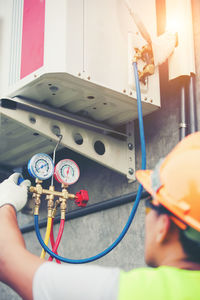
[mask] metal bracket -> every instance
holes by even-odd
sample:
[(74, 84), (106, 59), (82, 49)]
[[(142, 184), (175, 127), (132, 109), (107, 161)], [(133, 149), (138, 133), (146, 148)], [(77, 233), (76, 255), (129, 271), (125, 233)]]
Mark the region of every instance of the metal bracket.
[[(108, 135), (108, 132), (105, 134), (97, 132), (91, 128), (91, 129), (84, 128), (79, 125), (74, 125), (56, 120), (59, 118), (48, 117), (31, 112), (20, 109), (11, 109), (3, 107), (0, 107), (0, 113), (20, 123), (32, 131), (37, 132), (41, 135), (47, 137), (47, 143), (49, 143), (49, 138), (57, 142), (57, 138), (55, 132), (59, 131), (63, 136), (62, 145), (91, 159), (113, 170), (125, 175), (130, 182), (135, 181), (135, 155), (134, 132), (133, 122), (127, 123), (127, 136), (126, 140), (118, 139)], [(3, 163), (3, 157), (4, 156), (0, 155), (0, 163)], [(10, 160), (14, 159), (11, 152)], [(52, 146), (49, 147), (49, 153), (52, 149)], [(24, 144), (28, 143), (24, 139)], [(19, 145), (15, 145), (16, 148)], [(22, 148), (21, 143), (20, 146)]]
[(127, 152), (127, 158), (128, 168), (128, 172), (129, 178), (127, 175), (128, 181), (129, 183), (133, 182), (136, 178), (135, 177), (135, 144), (134, 127), (134, 121), (131, 121), (126, 124), (127, 142), (127, 147), (128, 145)]

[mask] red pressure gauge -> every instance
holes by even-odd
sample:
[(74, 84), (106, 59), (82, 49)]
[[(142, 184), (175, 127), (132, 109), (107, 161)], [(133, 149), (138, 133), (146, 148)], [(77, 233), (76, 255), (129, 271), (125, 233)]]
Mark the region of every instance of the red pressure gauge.
[(64, 159), (57, 163), (57, 164), (55, 167), (54, 172), (54, 176), (57, 181), (66, 185), (71, 185), (75, 183), (79, 178), (80, 174), (80, 171), (78, 166), (73, 160), (69, 159)]

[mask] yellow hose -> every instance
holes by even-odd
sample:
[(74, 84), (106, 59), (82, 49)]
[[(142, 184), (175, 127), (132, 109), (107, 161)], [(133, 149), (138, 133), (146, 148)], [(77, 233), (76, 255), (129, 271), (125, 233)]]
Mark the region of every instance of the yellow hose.
[[(49, 239), (51, 230), (52, 222), (52, 218), (50, 217), (48, 217), (46, 232), (44, 241), (45, 245), (49, 246), (48, 245)], [(46, 254), (46, 252), (43, 248), (40, 256), (41, 259), (44, 259)]]

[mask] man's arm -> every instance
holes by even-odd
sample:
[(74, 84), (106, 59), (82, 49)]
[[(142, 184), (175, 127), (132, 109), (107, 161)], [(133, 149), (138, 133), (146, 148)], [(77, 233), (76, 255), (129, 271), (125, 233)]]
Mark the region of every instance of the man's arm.
[(27, 187), (30, 183), (25, 181), (18, 185), (18, 178), (20, 174), (15, 173), (6, 180), (0, 184), (0, 280), (13, 288), (24, 300), (32, 300), (34, 290), (34, 297), (41, 300), (48, 299), (58, 299), (95, 300), (117, 300), (119, 275), (120, 273), (119, 269), (107, 268), (102, 268), (94, 266), (70, 266), (58, 265), (52, 262), (46, 263), (40, 268), (39, 268), (45, 261), (32, 254), (26, 250), (25, 243), (18, 226), (15, 209), (20, 210), (27, 201)]
[(24, 299), (29, 300), (33, 299), (32, 291), (32, 287), (33, 279), (35, 273), (39, 266), (45, 261), (36, 256), (32, 254), (26, 250), (24, 240), (18, 226), (15, 210), (11, 205), (6, 205), (0, 208), (0, 280), (5, 283), (11, 287)]
[(29, 300), (33, 298), (32, 293), (32, 285), (34, 274), (38, 268), (44, 261), (35, 256), (27, 251), (25, 245), (24, 240), (18, 226), (16, 215), (16, 211), (19, 211), (27, 203), (28, 186), (30, 186), (30, 180), (24, 180), (19, 185), (19, 179), (22, 175), (18, 173), (13, 173), (8, 179), (3, 181), (0, 185), (0, 280), (12, 288), (24, 299)]

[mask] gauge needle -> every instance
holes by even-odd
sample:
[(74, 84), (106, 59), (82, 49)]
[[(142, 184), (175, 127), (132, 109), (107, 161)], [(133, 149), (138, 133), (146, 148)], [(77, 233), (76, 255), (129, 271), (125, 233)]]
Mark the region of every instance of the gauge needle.
[(43, 165), (41, 165), (38, 169), (38, 170), (44, 168), (47, 164), (47, 163)]
[(69, 173), (69, 168), (68, 166), (67, 173), (67, 177)]

